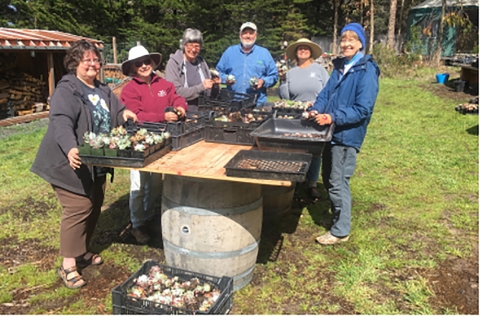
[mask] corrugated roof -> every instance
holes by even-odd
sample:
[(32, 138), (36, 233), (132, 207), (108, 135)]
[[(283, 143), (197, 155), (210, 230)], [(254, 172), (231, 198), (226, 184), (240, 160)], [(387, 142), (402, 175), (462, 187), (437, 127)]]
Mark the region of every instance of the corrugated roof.
[[(447, 7), (462, 6), (460, 5), (467, 6), (479, 6), (478, 4), (478, 0), (447, 0), (446, 5), (447, 3)], [(412, 8), (413, 9), (427, 8), (434, 7), (441, 7), (442, 5), (442, 1), (440, 0), (427, 0)]]
[(75, 42), (82, 39), (88, 40), (93, 43), (101, 50), (103, 49), (102, 41), (98, 40), (75, 35), (58, 31), (45, 30), (29, 29), (0, 28), (0, 49), (22, 49), (35, 50), (39, 49), (52, 50), (66, 50)]

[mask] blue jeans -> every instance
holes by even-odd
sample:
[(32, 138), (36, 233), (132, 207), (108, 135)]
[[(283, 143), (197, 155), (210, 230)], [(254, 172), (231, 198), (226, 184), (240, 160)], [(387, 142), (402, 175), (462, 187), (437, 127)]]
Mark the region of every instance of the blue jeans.
[(142, 226), (155, 215), (154, 205), (157, 199), (161, 194), (162, 174), (143, 172), (136, 170), (130, 170), (130, 177), (131, 183), (129, 204), (130, 210), (130, 217), (133, 228), (138, 228)]
[(319, 178), (319, 174), (322, 160), (321, 156), (315, 157), (316, 156), (312, 157), (311, 163), (308, 170), (306, 175), (307, 183), (309, 188), (314, 187), (316, 187), (316, 184)]
[(333, 217), (332, 221), (333, 225), (330, 230), (332, 235), (338, 237), (343, 237), (350, 234), (351, 226), (351, 204), (350, 181), (355, 169), (357, 152), (355, 148), (341, 145), (330, 144), (326, 144), (323, 154), (322, 173), (324, 184), (328, 191), (331, 202), (331, 209)]

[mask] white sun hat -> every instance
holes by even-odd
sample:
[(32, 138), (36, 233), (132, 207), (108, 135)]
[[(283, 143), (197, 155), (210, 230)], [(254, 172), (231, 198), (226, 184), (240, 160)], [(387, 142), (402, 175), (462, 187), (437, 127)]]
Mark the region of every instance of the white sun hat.
[(320, 46), (306, 38), (302, 38), (293, 43), (287, 47), (286, 52), (287, 57), (291, 60), (295, 60), (297, 47), (303, 45), (309, 47), (311, 50), (311, 56), (314, 60), (320, 57), (322, 53), (322, 50)]
[(139, 58), (146, 56), (150, 56), (150, 57), (154, 63), (158, 66), (160, 64), (162, 57), (160, 53), (149, 53), (147, 49), (143, 46), (139, 45), (134, 47), (129, 50), (128, 60), (123, 62), (121, 66), (123, 74), (127, 76), (129, 75), (130, 65), (131, 67), (131, 62)]

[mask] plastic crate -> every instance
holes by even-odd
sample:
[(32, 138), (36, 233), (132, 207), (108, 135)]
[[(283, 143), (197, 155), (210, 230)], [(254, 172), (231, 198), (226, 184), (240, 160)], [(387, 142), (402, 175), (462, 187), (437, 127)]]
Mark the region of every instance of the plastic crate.
[(198, 142), (199, 141), (204, 139), (204, 133), (205, 129), (206, 128), (202, 127), (177, 136), (171, 136), (172, 144), (172, 150), (176, 151), (194, 144)]
[[(112, 300), (113, 314), (164, 314), (198, 314), (202, 315), (207, 314), (228, 314), (233, 304), (233, 278), (225, 276), (221, 278), (188, 271), (162, 265), (152, 260), (145, 261), (141, 268), (136, 272), (125, 282), (115, 287), (112, 291)], [(160, 266), (165, 274), (170, 277), (178, 276), (181, 281), (186, 281), (196, 277), (202, 282), (207, 282), (212, 284), (221, 291), (220, 296), (208, 311), (196, 311), (153, 302), (147, 300), (137, 299), (127, 296), (127, 291), (134, 285), (134, 279), (143, 274), (148, 274), (151, 267), (156, 265)]]
[(255, 127), (249, 128), (236, 127), (220, 126), (205, 126), (205, 142), (222, 143), (230, 144), (247, 145), (255, 146), (255, 138), (249, 134), (256, 128)]
[(210, 96), (200, 95), (198, 101), (198, 107), (199, 111), (221, 111), (225, 110), (234, 111), (238, 111), (245, 108), (252, 108), (256, 106), (257, 94), (247, 94), (230, 91), (226, 89), (221, 89), (218, 94), (214, 97)]
[(206, 116), (204, 112), (187, 111), (186, 116), (186, 121), (170, 122), (167, 123), (167, 131), (173, 136), (180, 136), (183, 134), (190, 132), (199, 128), (203, 127), (205, 123), (205, 118)]
[(166, 123), (144, 122), (134, 122), (130, 119), (125, 123), (125, 127), (128, 133), (133, 134), (139, 130), (139, 129), (143, 128), (150, 132), (157, 134), (167, 131), (167, 125)]

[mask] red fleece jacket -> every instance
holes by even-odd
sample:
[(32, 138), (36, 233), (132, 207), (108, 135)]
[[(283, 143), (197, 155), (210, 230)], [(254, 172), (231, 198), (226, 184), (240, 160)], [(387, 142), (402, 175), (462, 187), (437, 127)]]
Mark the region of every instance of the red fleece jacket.
[(121, 102), (125, 104), (125, 106), (136, 114), (139, 121), (156, 122), (161, 122), (165, 121), (165, 116), (164, 109), (169, 106), (184, 108), (186, 112), (188, 109), (185, 99), (177, 94), (176, 91), (175, 86), (170, 82), (153, 74), (150, 85), (140, 79), (133, 77), (131, 81), (123, 89), (121, 95)]

